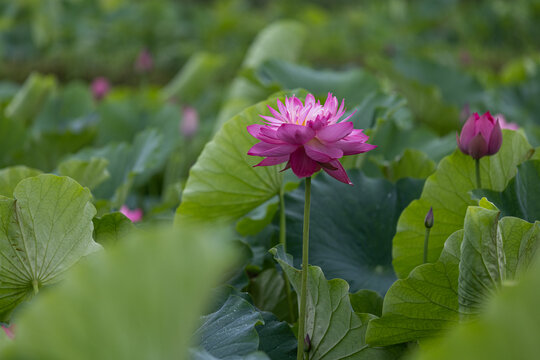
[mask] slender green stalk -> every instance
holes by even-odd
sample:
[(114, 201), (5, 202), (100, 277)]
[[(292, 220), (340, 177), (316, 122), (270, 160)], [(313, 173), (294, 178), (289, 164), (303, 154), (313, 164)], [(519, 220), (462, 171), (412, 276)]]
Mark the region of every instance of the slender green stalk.
[(423, 258), (423, 262), (424, 264), (428, 262), (428, 258), (427, 260), (428, 254), (428, 247), (430, 231), (430, 228), (426, 228), (425, 232), (424, 249)]
[(480, 159), (475, 159), (476, 178), (476, 181), (477, 189), (481, 189), (482, 185), (481, 187), (480, 167)]
[[(283, 185), (280, 190), (279, 196), (280, 202), (279, 206), (280, 208), (280, 236), (279, 234), (280, 243), (283, 247), (284, 252), (286, 252), (286, 219), (285, 212), (284, 189)], [(289, 280), (285, 272), (283, 272), (283, 276), (286, 293), (288, 306), (289, 310), (290, 322), (294, 322), (294, 311), (291, 290)]]
[(304, 210), (303, 233), (302, 268), (302, 279), (301, 290), (300, 307), (298, 323), (298, 343), (297, 360), (304, 360), (304, 345), (305, 333), (306, 313), (307, 291), (308, 268), (309, 234), (310, 205), (311, 189), (311, 177), (307, 177), (305, 184), (305, 199)]
[(37, 295), (39, 292), (39, 285), (37, 280), (35, 278), (32, 282), (33, 289), (34, 291), (34, 295)]

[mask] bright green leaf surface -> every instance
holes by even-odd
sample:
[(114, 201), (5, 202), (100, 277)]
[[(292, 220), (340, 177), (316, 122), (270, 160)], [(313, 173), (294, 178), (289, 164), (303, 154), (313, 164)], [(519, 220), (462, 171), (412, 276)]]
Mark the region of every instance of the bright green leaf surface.
[[(398, 277), (402, 278), (407, 276), (413, 268), (422, 263), (425, 228), (424, 227), (424, 217), (432, 205), (436, 223), (431, 230), (428, 260), (433, 262), (439, 257), (445, 241), (453, 232), (462, 228), (466, 210), (468, 205), (475, 205), (475, 201), (470, 198), (469, 191), (475, 188), (474, 160), (457, 150), (453, 154), (443, 159), (439, 164), (436, 172), (427, 179), (420, 199), (412, 202), (402, 213), (398, 222), (396, 235), (393, 241), (393, 264)], [(503, 145), (497, 155), (481, 158), (481, 174), (483, 187), (498, 191), (502, 191), (517, 171), (517, 165), (526, 160), (530, 153), (531, 149), (525, 138), (518, 132), (503, 130)]]
[(384, 299), (383, 316), (370, 322), (366, 336), (367, 342), (373, 346), (383, 346), (421, 339), (434, 336), (436, 333), (454, 326), (459, 321), (458, 284), (460, 249), (463, 236), (463, 230), (455, 232), (446, 242), (444, 249), (439, 260), (435, 263), (422, 265), (415, 268), (407, 278), (396, 281), (388, 291)]
[(36, 176), (42, 173), (40, 170), (29, 168), (25, 166), (14, 166), (0, 170), (0, 196), (12, 197), (14, 191), (18, 183), (22, 180), (26, 178)]
[[(307, 290), (307, 308), (306, 333), (310, 335), (312, 346), (309, 356), (310, 360), (326, 359), (330, 360), (351, 359), (395, 359), (401, 351), (401, 347), (385, 348), (369, 348), (364, 340), (365, 333), (369, 320), (374, 316), (367, 314), (356, 314), (353, 310), (349, 300), (348, 285), (344, 280), (340, 279), (327, 280), (319, 267), (309, 266)], [(301, 271), (292, 266), (292, 259), (283, 252), (282, 245), (271, 250), (278, 262), (287, 274), (295, 290), (299, 293), (301, 285)]]
[(0, 320), (4, 321), (8, 320), (11, 312), (17, 304), (24, 300), (33, 290), (57, 282), (62, 274), (85, 255), (102, 247), (92, 240), (92, 219), (96, 211), (90, 201), (91, 195), (88, 189), (83, 188), (70, 178), (51, 175), (41, 175), (20, 181), (16, 187), (12, 199), (0, 196)]
[[(361, 289), (371, 289), (383, 294), (395, 280), (395, 275), (391, 265), (391, 254), (392, 242), (398, 217), (410, 201), (419, 196), (423, 180), (403, 179), (394, 184), (384, 179), (369, 178), (357, 169), (347, 171), (354, 186), (341, 183), (322, 172), (312, 180), (310, 231), (310, 264), (321, 266), (327, 278), (341, 278), (346, 280), (354, 291)], [(299, 267), (301, 255), (304, 191), (303, 184), (300, 188), (286, 195), (287, 231), (287, 249), (295, 258)]]
[(108, 164), (108, 160), (104, 158), (92, 158), (89, 160), (85, 160), (73, 159), (67, 160), (59, 164), (58, 171), (61, 176), (67, 176), (72, 178), (84, 187), (88, 187), (91, 190), (109, 178), (110, 175), (107, 169)]
[[(451, 328), (462, 319), (466, 319), (484, 305), (487, 299), (495, 293), (502, 285), (501, 274), (506, 274), (507, 279), (516, 279), (516, 274), (527, 270), (540, 242), (540, 223), (531, 224), (519, 218), (506, 217), (497, 223), (498, 211), (488, 209), (494, 206), (482, 200), (481, 205), (488, 207), (469, 207), (465, 221), (465, 229), (456, 232), (449, 237), (437, 262), (416, 267), (406, 279), (398, 280), (389, 290), (385, 297), (382, 317), (371, 321), (368, 328), (367, 340), (370, 345), (388, 345), (432, 337), (444, 330)], [(502, 263), (503, 257), (507, 259), (506, 269)]]
[(254, 326), (264, 323), (262, 316), (254, 307), (241, 297), (231, 295), (221, 307), (219, 310), (202, 318), (202, 325), (193, 333), (194, 341), (198, 343), (200, 347), (212, 355), (219, 359), (233, 359), (237, 356), (244, 356), (256, 351), (259, 346), (259, 336)]
[(205, 147), (191, 171), (182, 198), (182, 202), (177, 210), (176, 221), (213, 221), (218, 220), (231, 221), (246, 214), (278, 193), (282, 182), (282, 174), (279, 173), (280, 167), (276, 166), (266, 167), (254, 167), (262, 158), (247, 155), (248, 150), (259, 141), (247, 132), (246, 126), (257, 123), (263, 124), (259, 115), (269, 115), (267, 105), (276, 106), (276, 97), (248, 108), (225, 123), (221, 129)]
[(188, 359), (187, 348), (191, 344), (193, 332), (207, 303), (211, 289), (218, 281), (222, 273), (230, 264), (232, 253), (222, 231), (179, 231), (153, 229), (147, 232), (143, 232), (111, 250), (104, 252), (75, 268), (61, 285), (39, 296), (17, 319), (16, 353), (22, 358), (49, 360), (124, 359), (136, 360), (159, 359)]
[(461, 247), (461, 260), (459, 266), (459, 276), (458, 295), (460, 312), (470, 315), (478, 313), (485, 302), (486, 297), (490, 296), (498, 290), (506, 276), (505, 271), (505, 257), (502, 237), (498, 230), (498, 219), (500, 211), (487, 209), (480, 207), (472, 206), (467, 209), (464, 224), (464, 235)]
[(391, 181), (395, 181), (401, 178), (410, 177), (412, 178), (425, 179), (435, 171), (435, 162), (429, 158), (426, 154), (418, 150), (410, 149), (406, 149), (402, 156), (383, 166), (382, 169), (384, 176)]

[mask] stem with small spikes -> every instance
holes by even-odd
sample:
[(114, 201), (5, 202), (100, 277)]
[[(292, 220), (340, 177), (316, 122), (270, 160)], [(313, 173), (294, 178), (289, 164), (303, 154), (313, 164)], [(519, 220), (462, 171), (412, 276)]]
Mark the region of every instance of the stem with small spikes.
[(308, 269), (309, 239), (309, 228), (310, 208), (311, 186), (311, 177), (307, 177), (305, 183), (305, 198), (304, 211), (302, 257), (302, 277), (300, 305), (298, 324), (298, 341), (297, 360), (304, 360), (304, 344), (305, 334), (306, 314), (307, 292)]

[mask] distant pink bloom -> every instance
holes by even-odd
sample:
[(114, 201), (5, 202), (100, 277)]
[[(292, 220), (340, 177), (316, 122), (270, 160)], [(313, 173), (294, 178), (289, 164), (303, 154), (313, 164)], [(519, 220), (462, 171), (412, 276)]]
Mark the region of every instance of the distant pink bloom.
[(180, 123), (180, 131), (186, 138), (190, 138), (195, 135), (198, 129), (199, 125), (199, 117), (198, 113), (196, 109), (192, 107), (187, 106), (183, 108), (182, 119)]
[(8, 338), (13, 339), (15, 338), (14, 329), (15, 331), (15, 326), (16, 325), (12, 324), (9, 326), (1, 325), (1, 327), (4, 331)]
[(96, 101), (99, 101), (103, 99), (107, 94), (110, 90), (110, 84), (107, 78), (103, 77), (98, 77), (93, 80), (93, 81), (91, 85), (91, 88), (93, 96)]
[(495, 114), (495, 119), (498, 120), (502, 129), (517, 130), (519, 129), (519, 125), (515, 123), (510, 122), (506, 122), (506, 121), (505, 117), (501, 114), (497, 114), (496, 116)]
[(139, 54), (137, 59), (135, 63), (135, 70), (139, 72), (144, 73), (151, 71), (153, 67), (153, 59), (150, 53), (147, 49), (143, 49)]
[(473, 113), (464, 125), (460, 135), (456, 133), (457, 143), (459, 148), (464, 154), (469, 155), (474, 159), (479, 159), (487, 155), (493, 155), (498, 152), (502, 144), (502, 133), (499, 119), (494, 119), (489, 111), (481, 116), (477, 113)]
[(375, 149), (376, 145), (366, 144), (368, 137), (361, 130), (353, 129), (353, 123), (348, 120), (354, 113), (342, 120), (339, 119), (345, 114), (344, 100), (338, 108), (339, 102), (330, 92), (323, 107), (310, 93), (306, 96), (305, 105), (297, 97), (285, 98), (285, 105), (278, 98), (277, 103), (279, 112), (268, 106), (272, 116), (261, 116), (265, 121), (265, 125), (255, 124), (247, 127), (248, 132), (260, 141), (248, 151), (248, 155), (266, 157), (257, 166), (270, 166), (287, 162), (285, 169), (291, 168), (295, 175), (301, 178), (308, 177), (322, 169), (331, 176), (344, 183), (352, 184), (339, 160), (342, 156), (362, 153)]
[(128, 206), (123, 205), (119, 211), (123, 214), (133, 222), (138, 222), (142, 219), (143, 215), (142, 209), (137, 208), (137, 209), (132, 210), (127, 207)]

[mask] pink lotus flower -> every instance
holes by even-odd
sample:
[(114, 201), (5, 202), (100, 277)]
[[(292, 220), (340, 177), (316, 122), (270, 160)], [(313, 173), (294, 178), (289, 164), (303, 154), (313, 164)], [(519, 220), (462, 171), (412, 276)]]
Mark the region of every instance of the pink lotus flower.
[(502, 132), (499, 120), (494, 119), (492, 115), (488, 111), (480, 117), (477, 112), (471, 115), (463, 127), (460, 136), (456, 133), (457, 143), (459, 148), (464, 154), (469, 155), (474, 159), (479, 159), (487, 155), (492, 155), (498, 152), (502, 144)]
[(138, 208), (133, 210), (129, 209), (127, 206), (123, 205), (120, 210), (120, 212), (133, 222), (138, 222), (142, 220), (143, 214), (142, 210)]
[(150, 53), (147, 49), (143, 49), (139, 54), (137, 59), (135, 63), (135, 70), (139, 72), (144, 73), (151, 71), (153, 67), (153, 59)]
[(342, 156), (362, 153), (375, 149), (376, 145), (366, 144), (368, 136), (362, 133), (363, 130), (353, 129), (353, 122), (347, 121), (354, 113), (340, 121), (345, 112), (343, 100), (338, 109), (339, 102), (330, 92), (323, 107), (310, 93), (306, 96), (305, 105), (297, 97), (286, 98), (284, 105), (278, 98), (277, 103), (279, 112), (268, 106), (272, 116), (261, 116), (265, 121), (265, 125), (255, 124), (247, 127), (248, 132), (260, 141), (248, 151), (248, 155), (266, 157), (257, 166), (269, 166), (288, 162), (283, 170), (291, 168), (295, 175), (301, 178), (308, 177), (322, 169), (331, 176), (344, 183), (352, 184), (339, 160)]
[(99, 101), (103, 99), (107, 94), (110, 90), (110, 84), (107, 78), (103, 77), (99, 77), (94, 79), (91, 85), (91, 89), (93, 96), (96, 101)]
[(514, 130), (518, 130), (519, 129), (519, 125), (515, 123), (509, 122), (507, 122), (505, 118), (502, 114), (499, 114), (495, 115), (495, 120), (498, 120), (502, 129)]
[(183, 108), (183, 113), (182, 119), (180, 123), (180, 131), (184, 137), (189, 138), (193, 137), (196, 133), (198, 129), (199, 123), (199, 118), (197, 110), (195, 108), (187, 106)]

